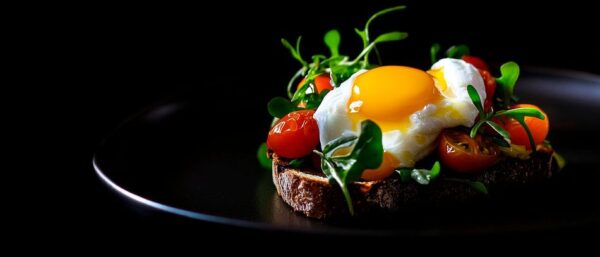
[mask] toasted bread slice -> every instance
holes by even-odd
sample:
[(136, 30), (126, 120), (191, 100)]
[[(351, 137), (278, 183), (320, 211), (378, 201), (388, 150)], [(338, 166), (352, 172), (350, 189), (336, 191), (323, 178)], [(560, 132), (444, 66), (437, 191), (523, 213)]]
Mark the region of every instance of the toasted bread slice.
[[(382, 181), (356, 182), (349, 186), (356, 214), (393, 212), (405, 207), (417, 205), (443, 205), (474, 201), (486, 196), (467, 184), (447, 179), (445, 171), (429, 185), (420, 185), (413, 181), (403, 182), (397, 173)], [(278, 193), (287, 204), (291, 206), (294, 211), (300, 212), (309, 217), (321, 219), (338, 216), (348, 215), (348, 209), (341, 191), (337, 185), (331, 185), (326, 177), (316, 168), (309, 166), (298, 168), (291, 168), (287, 159), (281, 158), (273, 153), (269, 153), (273, 160), (273, 180)], [(553, 160), (551, 151), (538, 151), (538, 153), (527, 160), (507, 158), (478, 174), (463, 178), (473, 181), (479, 181), (485, 184), (491, 195), (516, 187), (523, 186), (545, 181), (553, 175), (558, 168)]]

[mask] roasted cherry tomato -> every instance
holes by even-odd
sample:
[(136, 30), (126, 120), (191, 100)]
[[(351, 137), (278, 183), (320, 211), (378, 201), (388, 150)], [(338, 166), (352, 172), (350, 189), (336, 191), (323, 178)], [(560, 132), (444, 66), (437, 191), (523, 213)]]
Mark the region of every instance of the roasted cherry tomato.
[(274, 151), (277, 155), (288, 158), (299, 158), (310, 154), (319, 142), (319, 132), (316, 120), (313, 118), (314, 110), (301, 110), (290, 113), (278, 120), (268, 133), (267, 144), (268, 148)]
[(441, 161), (444, 166), (449, 168), (456, 172), (463, 173), (473, 173), (481, 171), (486, 168), (491, 166), (499, 160), (500, 152), (495, 144), (478, 135), (474, 138), (470, 137), (467, 132), (460, 130), (444, 130), (440, 136), (439, 146), (438, 150)]
[(489, 68), (487, 64), (480, 58), (475, 56), (467, 55), (463, 55), (461, 59), (468, 63), (469, 63), (476, 67), (477, 69), (482, 70), (489, 70)]
[[(330, 78), (328, 74), (321, 74), (316, 77), (315, 76), (314, 82), (313, 82), (316, 88), (318, 93), (320, 93), (324, 90), (332, 90), (333, 88), (330, 82)], [(303, 101), (298, 104), (298, 107), (304, 108), (306, 107), (306, 103), (307, 102)], [(299, 89), (304, 85), (305, 81), (305, 79), (301, 79), (303, 80), (298, 84), (297, 89)]]
[[(544, 141), (549, 131), (549, 119), (546, 113), (538, 107), (534, 105), (530, 104), (518, 104), (511, 107), (512, 109), (519, 108), (533, 108), (541, 111), (543, 115), (544, 113), (545, 119), (539, 119), (535, 117), (525, 117), (524, 120), (528, 127), (533, 137), (534, 143), (537, 145)], [(510, 133), (511, 141), (512, 144), (521, 145), (526, 147), (526, 149), (531, 150), (532, 148), (530, 144), (529, 138), (525, 130), (517, 120), (511, 119), (499, 119), (497, 122), (501, 124), (505, 130)]]
[(496, 81), (489, 71), (485, 70), (480, 70), (480, 73), (483, 79), (485, 85), (486, 95), (486, 99), (484, 103), (484, 111), (489, 112), (491, 108), (494, 101), (494, 96), (496, 88)]
[[(318, 93), (320, 93), (324, 90), (332, 90), (333, 88), (331, 84), (331, 80), (329, 76), (329, 74), (321, 74), (314, 78), (314, 84), (316, 88)], [(299, 89), (304, 85), (305, 81), (305, 79), (301, 79), (303, 80), (298, 84), (297, 89)]]

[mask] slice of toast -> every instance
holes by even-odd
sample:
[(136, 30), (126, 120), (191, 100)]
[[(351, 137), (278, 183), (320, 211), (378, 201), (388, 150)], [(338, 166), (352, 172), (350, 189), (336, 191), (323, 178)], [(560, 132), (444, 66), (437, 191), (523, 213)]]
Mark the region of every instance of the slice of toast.
[[(472, 181), (480, 181), (486, 186), (492, 196), (497, 193), (517, 187), (528, 186), (545, 181), (553, 175), (557, 169), (557, 164), (553, 160), (551, 151), (539, 151), (528, 160), (522, 160), (514, 158), (506, 158), (495, 165), (475, 175), (465, 176), (459, 176), (442, 171), (442, 174), (428, 185), (421, 185), (411, 180), (403, 182), (397, 173), (382, 181), (356, 182), (349, 186), (356, 214), (393, 212), (405, 207), (417, 205), (444, 205), (474, 201), (478, 199), (484, 199), (486, 195), (476, 190), (466, 183), (462, 183), (448, 178), (450, 176), (454, 178), (458, 177)], [(294, 211), (301, 212), (309, 217), (321, 219), (338, 216), (348, 215), (348, 209), (340, 188), (336, 185), (331, 185), (326, 177), (316, 168), (309, 165), (299, 168), (293, 168), (289, 166), (289, 161), (270, 152), (273, 163), (273, 181), (280, 196)]]

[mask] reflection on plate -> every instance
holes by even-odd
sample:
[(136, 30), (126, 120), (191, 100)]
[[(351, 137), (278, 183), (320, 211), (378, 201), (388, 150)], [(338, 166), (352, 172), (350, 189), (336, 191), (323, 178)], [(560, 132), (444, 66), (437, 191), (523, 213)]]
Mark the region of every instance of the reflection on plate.
[[(551, 142), (570, 163), (559, 177), (547, 185), (501, 199), (492, 199), (488, 202), (453, 208), (419, 208), (402, 211), (396, 215), (374, 219), (364, 218), (323, 222), (310, 219), (291, 211), (277, 195), (269, 172), (260, 169), (255, 158), (256, 147), (264, 138), (265, 126), (257, 123), (252, 130), (239, 130), (237, 120), (228, 118), (232, 113), (207, 114), (200, 101), (191, 96), (185, 96), (159, 104), (130, 119), (100, 145), (93, 161), (97, 174), (109, 186), (133, 201), (172, 213), (210, 222), (265, 229), (277, 229), (323, 233), (433, 235), (488, 233), (566, 227), (600, 222), (600, 206), (596, 205), (600, 190), (594, 183), (600, 179), (600, 157), (594, 144), (584, 142), (599, 142), (600, 118), (600, 76), (564, 71), (531, 69), (523, 73), (517, 92), (525, 101), (537, 104), (551, 116)], [(254, 114), (258, 121), (264, 121), (265, 112)]]

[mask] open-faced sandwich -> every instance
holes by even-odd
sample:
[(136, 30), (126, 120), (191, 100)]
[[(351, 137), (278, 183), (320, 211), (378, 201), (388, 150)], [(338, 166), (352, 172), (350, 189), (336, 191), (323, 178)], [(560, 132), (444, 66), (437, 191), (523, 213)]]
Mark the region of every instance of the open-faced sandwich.
[(294, 47), (287, 40), (281, 40), (302, 66), (288, 84), (288, 97), (276, 97), (269, 102), (268, 111), (274, 118), (266, 143), (259, 151), (259, 159), (272, 169), (273, 180), (279, 194), (293, 209), (310, 217), (319, 218), (375, 212), (391, 212), (416, 203), (466, 201), (519, 185), (530, 184), (550, 178), (564, 162), (553, 150), (546, 138), (549, 131), (549, 116), (533, 104), (518, 104), (514, 91), (519, 74), (519, 66), (512, 61), (500, 66), (499, 77), (494, 77), (486, 63), (480, 58), (470, 55), (468, 47), (462, 45), (450, 47), (445, 53), (446, 57), (439, 60), (440, 46), (436, 44), (431, 49), (432, 66), (426, 70), (405, 66), (372, 64), (370, 55), (379, 43), (401, 40), (408, 36), (403, 32), (390, 32), (375, 37), (369, 34), (369, 27), (376, 18), (387, 13), (402, 10), (405, 6), (397, 6), (374, 14), (363, 29), (355, 30), (363, 42), (364, 49), (354, 59), (339, 53), (340, 34), (335, 30), (327, 31), (324, 40), (330, 51), (329, 56), (315, 55), (307, 62), (300, 53), (300, 37)]

